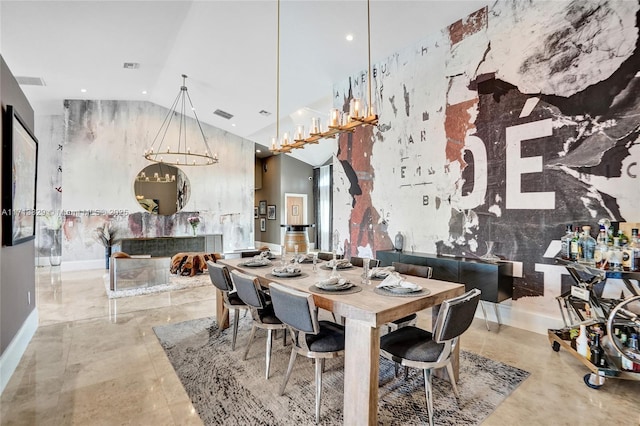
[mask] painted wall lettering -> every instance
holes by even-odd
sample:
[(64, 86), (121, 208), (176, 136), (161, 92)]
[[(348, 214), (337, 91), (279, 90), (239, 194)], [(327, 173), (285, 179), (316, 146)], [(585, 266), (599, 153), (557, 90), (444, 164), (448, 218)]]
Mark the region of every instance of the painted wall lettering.
[(506, 145), (506, 209), (545, 209), (550, 210), (555, 209), (555, 192), (522, 192), (522, 184), (521, 175), (528, 173), (543, 173), (543, 161), (542, 156), (522, 157), (521, 153), (522, 141), (552, 136), (552, 119), (546, 119), (539, 121), (509, 127), (505, 129)]

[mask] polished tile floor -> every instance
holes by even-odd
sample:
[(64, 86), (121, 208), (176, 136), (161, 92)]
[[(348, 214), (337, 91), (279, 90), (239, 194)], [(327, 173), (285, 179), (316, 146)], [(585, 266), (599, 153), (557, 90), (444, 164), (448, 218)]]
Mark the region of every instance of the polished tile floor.
[[(103, 281), (104, 271), (61, 272), (47, 268), (36, 269), (38, 306), (40, 326), (1, 397), (1, 425), (195, 425), (201, 423), (152, 330), (152, 326), (214, 315), (215, 294), (211, 286), (160, 294), (112, 300), (106, 298)], [(482, 424), (489, 425), (640, 425), (640, 381), (608, 380), (600, 390), (588, 389), (582, 381), (587, 369), (567, 352), (553, 352), (545, 336), (491, 323), (492, 331), (488, 332), (482, 320), (476, 320), (462, 340), (462, 348), (528, 370), (532, 375)], [(426, 324), (431, 316), (421, 312), (421, 323)]]

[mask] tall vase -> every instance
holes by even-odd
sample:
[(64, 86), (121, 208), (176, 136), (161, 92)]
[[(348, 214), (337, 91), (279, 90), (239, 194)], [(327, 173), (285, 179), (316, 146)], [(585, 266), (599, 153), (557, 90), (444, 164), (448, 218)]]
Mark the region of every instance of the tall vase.
[(110, 266), (110, 259), (112, 252), (112, 246), (106, 246), (105, 249), (105, 269), (107, 269), (108, 270)]
[(53, 234), (52, 245), (51, 243), (49, 258), (51, 266), (61, 266), (61, 252), (60, 233), (60, 229), (54, 229)]
[(49, 257), (51, 267), (60, 266), (61, 264), (61, 256), (60, 249), (59, 247), (54, 245), (50, 249), (50, 253)]

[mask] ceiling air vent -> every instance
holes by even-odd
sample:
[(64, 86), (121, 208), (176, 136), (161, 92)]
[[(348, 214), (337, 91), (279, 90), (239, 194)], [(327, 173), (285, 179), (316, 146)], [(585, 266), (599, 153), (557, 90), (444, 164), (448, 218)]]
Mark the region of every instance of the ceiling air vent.
[(43, 86), (47, 86), (42, 78), (35, 77), (21, 76), (17, 76), (16, 79), (19, 85)]
[(123, 64), (123, 68), (128, 69), (138, 69), (140, 65), (139, 63), (131, 62), (126, 62)]
[(213, 112), (214, 114), (226, 119), (229, 119), (233, 117), (233, 115), (225, 111), (218, 109)]
[(261, 110), (260, 112), (259, 110), (259, 114), (266, 117), (271, 115), (271, 113), (265, 110)]

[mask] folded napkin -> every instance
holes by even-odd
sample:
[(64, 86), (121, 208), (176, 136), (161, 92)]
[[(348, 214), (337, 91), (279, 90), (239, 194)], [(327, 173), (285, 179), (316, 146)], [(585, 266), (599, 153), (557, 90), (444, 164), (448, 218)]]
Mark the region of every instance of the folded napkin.
[(323, 289), (338, 289), (351, 287), (351, 283), (347, 279), (338, 277), (329, 277), (329, 278), (319, 281), (316, 286)]
[(309, 253), (307, 254), (303, 253), (295, 256), (292, 260), (292, 262), (300, 263), (311, 262), (313, 261), (313, 257), (314, 257), (313, 253)]
[(335, 262), (332, 258), (327, 264), (328, 269), (329, 268), (333, 268), (335, 263), (336, 268), (346, 268), (352, 266), (349, 260), (350, 259), (336, 259)]
[(388, 277), (391, 273), (395, 271), (395, 268), (392, 266), (388, 266), (386, 267), (376, 267), (372, 268), (369, 272), (369, 278), (384, 278)]
[(253, 265), (267, 265), (271, 264), (270, 260), (267, 258), (261, 256), (261, 255), (257, 255), (252, 258), (241, 264), (248, 265), (246, 264)]
[(272, 252), (271, 254), (270, 250), (264, 250), (266, 251), (262, 251), (259, 256), (263, 258), (270, 259), (273, 257)]
[(381, 283), (377, 285), (377, 288), (383, 288), (388, 290), (399, 289), (405, 289), (408, 291), (418, 291), (423, 288), (413, 283), (407, 281), (405, 277), (396, 272), (391, 272)]
[(273, 268), (272, 271), (274, 273), (286, 273), (290, 274), (299, 273), (301, 272), (301, 269), (297, 267), (290, 265), (286, 266), (283, 266), (285, 267), (280, 266)]

